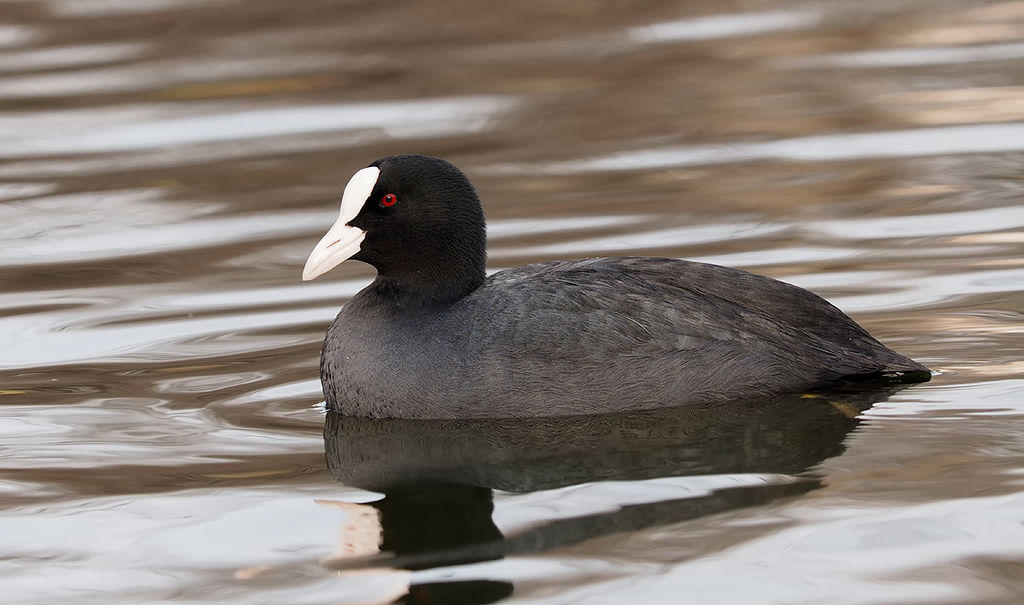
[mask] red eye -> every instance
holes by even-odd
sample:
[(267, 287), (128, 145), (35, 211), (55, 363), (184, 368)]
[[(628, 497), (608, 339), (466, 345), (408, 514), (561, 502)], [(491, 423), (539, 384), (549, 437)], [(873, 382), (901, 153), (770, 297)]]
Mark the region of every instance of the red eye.
[(380, 204), (383, 207), (390, 207), (395, 205), (397, 201), (397, 196), (392, 193), (387, 194), (381, 199)]

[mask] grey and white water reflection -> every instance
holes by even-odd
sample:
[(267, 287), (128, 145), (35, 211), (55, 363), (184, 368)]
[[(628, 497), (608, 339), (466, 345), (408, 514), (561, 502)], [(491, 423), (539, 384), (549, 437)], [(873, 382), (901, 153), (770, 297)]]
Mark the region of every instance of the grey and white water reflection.
[[(0, 593), (6, 603), (629, 603), (1020, 603), (1024, 595), (1024, 4), (1019, 0), (682, 1), (661, 3), (521, 2), (492, 5), (242, 0), (8, 0), (0, 2), (0, 349)], [(299, 283), (304, 256), (334, 219), (341, 188), (351, 173), (377, 157), (401, 151), (444, 156), (464, 168), (479, 187), (490, 222), (491, 269), (556, 258), (632, 254), (663, 255), (733, 265), (781, 278), (825, 295), (892, 347), (942, 372), (930, 383), (911, 388), (552, 422), (415, 423), (325, 417), (317, 372), (319, 341), (338, 308), (373, 275), (366, 266), (343, 264), (321, 283)]]

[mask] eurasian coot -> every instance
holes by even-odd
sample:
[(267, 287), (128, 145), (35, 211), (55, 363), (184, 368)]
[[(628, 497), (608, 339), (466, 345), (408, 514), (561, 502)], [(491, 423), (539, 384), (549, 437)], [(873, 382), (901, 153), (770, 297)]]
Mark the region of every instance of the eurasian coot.
[(796, 286), (736, 269), (669, 258), (630, 257), (553, 261), (522, 266), (485, 276), (486, 242), (484, 214), (472, 184), (460, 170), (444, 160), (418, 155), (396, 155), (379, 160), (354, 174), (344, 190), (339, 219), (313, 250), (304, 268), (303, 280), (314, 279), (350, 257), (376, 267), (378, 277), (346, 304), (328, 330), (321, 356), (321, 375), (327, 408), (349, 415), (406, 418), (465, 418), (576, 415), (754, 398), (819, 389), (849, 377), (888, 377), (908, 381), (929, 380), (928, 368), (883, 346), (855, 322), (825, 300)]

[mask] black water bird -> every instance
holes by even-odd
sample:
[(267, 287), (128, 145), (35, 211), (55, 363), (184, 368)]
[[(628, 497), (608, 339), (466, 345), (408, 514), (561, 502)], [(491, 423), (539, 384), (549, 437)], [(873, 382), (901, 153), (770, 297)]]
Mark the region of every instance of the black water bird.
[(309, 255), (302, 279), (314, 279), (349, 258), (375, 266), (378, 277), (346, 304), (328, 330), (321, 357), (321, 375), (327, 408), (349, 415), (385, 418), (470, 418), (562, 416), (702, 404), (810, 391), (852, 378), (881, 378), (908, 383), (930, 379), (928, 368), (885, 347), (841, 311), (814, 293), (777, 280), (726, 267), (666, 258), (632, 257), (553, 261), (522, 266), (486, 275), (486, 228), (481, 204), (469, 179), (457, 168), (444, 160), (418, 155), (398, 155), (381, 159), (354, 174), (344, 190), (339, 219)]

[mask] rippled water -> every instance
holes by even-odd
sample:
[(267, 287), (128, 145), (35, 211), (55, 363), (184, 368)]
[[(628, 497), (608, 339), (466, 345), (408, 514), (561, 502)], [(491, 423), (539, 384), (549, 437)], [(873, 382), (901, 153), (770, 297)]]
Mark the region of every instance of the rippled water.
[[(0, 360), (0, 545), (0, 590), (5, 602), (484, 603), (505, 599), (533, 603), (1020, 603), (1024, 591), (1024, 2), (947, 0), (602, 4), (577, 1), (490, 5), (180, 0), (0, 1)], [(802, 399), (566, 422), (434, 424), (325, 419), (317, 371), (319, 341), (338, 308), (372, 276), (371, 269), (348, 263), (312, 285), (298, 281), (305, 255), (334, 219), (339, 192), (351, 173), (381, 155), (417, 151), (447, 157), (469, 173), (481, 192), (490, 223), (492, 269), (546, 259), (619, 254), (669, 255), (748, 268), (815, 290), (846, 310), (886, 343), (942, 372), (926, 386), (827, 401)]]

